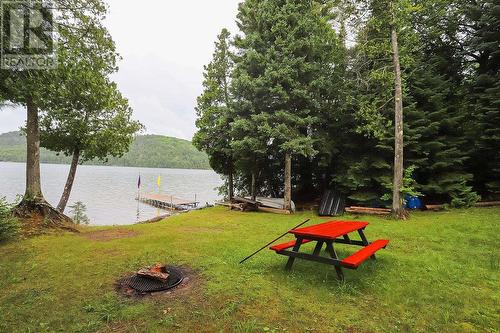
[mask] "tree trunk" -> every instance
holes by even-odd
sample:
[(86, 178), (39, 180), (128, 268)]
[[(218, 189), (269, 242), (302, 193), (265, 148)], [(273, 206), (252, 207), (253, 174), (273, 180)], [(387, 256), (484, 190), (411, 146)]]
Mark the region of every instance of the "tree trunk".
[(76, 148), (73, 153), (73, 157), (69, 172), (67, 179), (62, 196), (61, 196), (57, 209), (59, 212), (63, 213), (66, 207), (72, 188), (76, 173), (77, 168), (78, 166), (80, 154), (80, 149)]
[(228, 191), (229, 199), (231, 202), (234, 196), (234, 192), (233, 177), (233, 169), (231, 166), (228, 176)]
[(396, 29), (392, 29), (391, 34), (391, 40), (393, 55), (393, 61), (395, 76), (395, 136), (394, 159), (393, 197), (392, 210), (395, 217), (400, 218), (404, 218), (405, 213), (402, 205), (401, 190), (403, 178), (403, 151), (404, 147), (403, 136), (403, 112), (402, 89), (401, 74), (399, 54), (397, 35)]
[(255, 170), (252, 170), (251, 179), (251, 197), (254, 202), (256, 199), (256, 174)]
[(291, 211), (292, 208), (291, 203), (291, 154), (287, 153), (286, 152), (285, 159), (285, 173), (284, 177), (285, 182), (284, 187), (284, 209), (290, 211)]
[(23, 200), (35, 202), (45, 202), (41, 189), (40, 170), (40, 143), (39, 124), (38, 109), (30, 96), (27, 100), (27, 125), (26, 129), (27, 141), (26, 177), (26, 188)]
[(22, 234), (26, 236), (30, 236), (44, 233), (46, 229), (55, 229), (78, 232), (70, 218), (59, 212), (46, 202), (43, 196), (41, 188), (40, 169), (40, 142), (38, 109), (30, 96), (27, 100), (27, 121), (26, 125), (27, 145), (26, 176), (26, 190), (23, 199), (13, 210), (13, 215), (22, 219)]

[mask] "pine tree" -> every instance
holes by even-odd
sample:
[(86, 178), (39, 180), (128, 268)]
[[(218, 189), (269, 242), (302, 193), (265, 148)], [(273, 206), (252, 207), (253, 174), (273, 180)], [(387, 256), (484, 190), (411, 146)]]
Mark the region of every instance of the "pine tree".
[[(394, 154), (394, 68), (391, 45), (391, 24), (392, 18), (388, 9), (391, 1), (370, 1), (361, 11), (370, 14), (357, 31), (356, 44), (349, 52), (348, 82), (344, 88), (348, 91), (345, 105), (344, 128), (340, 160), (334, 178), (338, 186), (349, 195), (351, 199), (369, 204), (380, 204), (380, 198), (391, 191)], [(403, 42), (403, 57), (406, 53)], [(407, 65), (405, 60), (402, 65)]]
[(473, 144), (473, 151), (470, 163), (471, 170), (474, 174), (474, 183), (479, 192), (488, 197), (500, 198), (500, 80), (500, 4), (496, 1), (487, 0), (475, 2), (463, 7), (466, 19), (463, 26), (466, 33), (464, 47), (467, 56), (472, 62), (470, 67), (473, 73), (469, 80), (468, 89), (470, 121), (475, 124), (474, 128), (470, 133), (470, 137)]
[(232, 99), (230, 91), (230, 78), (233, 65), (230, 47), (230, 34), (227, 29), (223, 29), (219, 35), (216, 43), (212, 61), (205, 68), (203, 86), (204, 90), (202, 95), (198, 97), (196, 110), (198, 118), (196, 122), (198, 130), (193, 139), (193, 144), (200, 150), (204, 151), (208, 154), (211, 167), (217, 172), (228, 177), (228, 195), (231, 200), (233, 196), (233, 179), (235, 171), (234, 158), (233, 150), (231, 146), (232, 138), (231, 127), (233, 122)]
[(463, 190), (464, 182), (470, 182), (473, 176), (465, 170), (465, 163), (468, 158), (464, 126), (465, 116), (462, 93), (460, 87), (461, 81), (457, 82), (456, 73), (448, 69), (457, 60), (438, 53), (428, 57), (424, 57), (409, 79), (410, 98), (414, 103), (407, 113), (408, 126), (411, 130), (411, 141), (408, 148), (408, 164), (417, 165), (415, 176), (421, 190), (426, 196), (429, 201), (440, 202), (449, 202)]
[(414, 2), (420, 9), (412, 13), (411, 26), (418, 37), (417, 46), (410, 55), (414, 60), (414, 66), (408, 71), (407, 90), (408, 107), (406, 109), (406, 130), (409, 131), (407, 138), (407, 165), (416, 165), (415, 176), (428, 202), (449, 202), (467, 192), (472, 175), (466, 171), (465, 165), (470, 153), (466, 143), (465, 132), (467, 125), (465, 103), (463, 84), (466, 70), (458, 41), (457, 6), (451, 1), (432, 1), (422, 0)]
[[(448, 202), (466, 192), (471, 175), (464, 168), (470, 152), (466, 149), (464, 111), (462, 63), (453, 38), (456, 28), (451, 20), (455, 15), (448, 2), (438, 3), (423, 0), (419, 2), (419, 11), (404, 11), (404, 6), (397, 7), (403, 15), (399, 20), (400, 24), (406, 27), (399, 39), (402, 53), (405, 120), (404, 127), (405, 167), (416, 166), (415, 178), (419, 183), (418, 187), (426, 196), (428, 201)], [(387, 9), (391, 6), (384, 2), (376, 1), (369, 4), (370, 17), (359, 32), (357, 45), (351, 50), (350, 80), (348, 106), (354, 116), (347, 122), (353, 129), (348, 139), (344, 139), (346, 153), (342, 162), (342, 169), (334, 178), (349, 191), (352, 198), (358, 200), (374, 200), (389, 188), (390, 152), (392, 148), (391, 94), (390, 49), (386, 36), (390, 28)]]
[(234, 143), (237, 149), (253, 157), (247, 165), (266, 164), (266, 160), (279, 158), (283, 159), (285, 204), (289, 208), (291, 193), (291, 172), (292, 156), (314, 156), (317, 152), (314, 148), (314, 140), (311, 130), (319, 120), (320, 111), (324, 102), (322, 97), (325, 83), (329, 82), (329, 75), (336, 55), (340, 49), (340, 42), (330, 23), (330, 3), (321, 1), (275, 0), (254, 1), (250, 0), (241, 4), (238, 19), (243, 36), (236, 39), (235, 44), (239, 51), (236, 63), (234, 87), (238, 105), (237, 109), (238, 115), (237, 127), (240, 134)]
[(80, 225), (88, 225), (90, 222), (90, 220), (86, 214), (87, 208), (85, 204), (80, 201), (76, 201), (73, 205), (69, 206), (72, 220), (73, 220), (75, 224)]

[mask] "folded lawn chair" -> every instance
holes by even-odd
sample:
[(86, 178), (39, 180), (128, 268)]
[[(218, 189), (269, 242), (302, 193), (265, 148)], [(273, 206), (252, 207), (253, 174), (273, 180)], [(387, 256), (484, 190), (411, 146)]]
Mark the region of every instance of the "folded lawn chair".
[(343, 195), (339, 191), (335, 190), (328, 190), (324, 192), (319, 209), (319, 216), (338, 216), (343, 215), (345, 208), (345, 199)]

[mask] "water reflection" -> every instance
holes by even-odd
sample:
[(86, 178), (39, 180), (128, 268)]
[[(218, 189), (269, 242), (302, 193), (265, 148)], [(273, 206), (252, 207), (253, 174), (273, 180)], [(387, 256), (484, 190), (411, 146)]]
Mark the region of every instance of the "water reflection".
[[(195, 198), (202, 204), (215, 202), (218, 198), (216, 187), (220, 186), (222, 182), (219, 176), (211, 170), (192, 170), (91, 166), (83, 166), (78, 168), (74, 186), (68, 205), (78, 201), (83, 202), (87, 207), (87, 214), (92, 224), (97, 225), (130, 224), (166, 214), (171, 212), (141, 203), (136, 200), (138, 178), (141, 174), (141, 193), (158, 193), (157, 179), (160, 174), (162, 180), (161, 189), (162, 193), (189, 200)], [(14, 201), (17, 194), (24, 193), (25, 179), (25, 165), (21, 163), (0, 162), (0, 196), (6, 196), (9, 201)], [(42, 164), (42, 189), (47, 200), (53, 205), (57, 203), (63, 189), (69, 167), (65, 165)]]

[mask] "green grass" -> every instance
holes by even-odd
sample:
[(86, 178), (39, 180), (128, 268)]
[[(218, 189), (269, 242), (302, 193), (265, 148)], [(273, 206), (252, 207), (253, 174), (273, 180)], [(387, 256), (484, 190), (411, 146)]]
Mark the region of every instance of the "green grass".
[[(355, 271), (345, 270), (346, 282), (338, 283), (333, 267), (297, 260), (291, 273), (284, 272), (285, 258), (267, 250), (240, 266), (238, 261), (286, 230), (313, 214), (307, 213), (285, 216), (256, 213), (229, 212), (223, 208), (214, 208), (177, 216), (156, 224), (125, 227), (137, 233), (136, 237), (99, 241), (78, 235), (45, 236), (0, 246), (0, 332), (107, 332), (160, 332), (171, 331), (194, 332), (230, 331), (241, 332), (336, 332), (499, 332), (499, 268), (500, 208), (417, 213), (406, 223), (371, 217), (362, 217), (372, 223), (365, 231), (370, 240), (387, 238), (391, 240), (389, 247), (379, 253), (377, 261), (370, 261)], [(113, 290), (115, 279), (141, 267), (158, 261), (190, 266), (196, 273), (185, 287), (172, 294), (136, 299), (122, 297)], [(353, 249), (338, 245), (339, 255), (347, 255)], [(314, 216), (312, 224), (325, 220)]]

